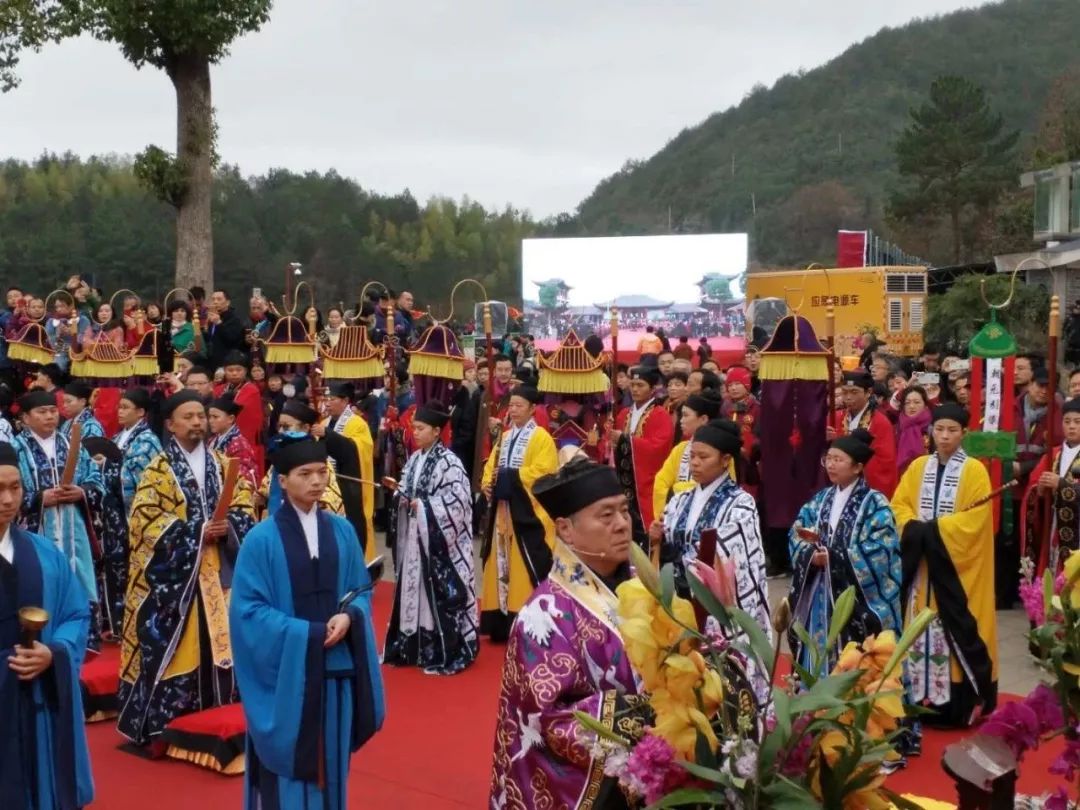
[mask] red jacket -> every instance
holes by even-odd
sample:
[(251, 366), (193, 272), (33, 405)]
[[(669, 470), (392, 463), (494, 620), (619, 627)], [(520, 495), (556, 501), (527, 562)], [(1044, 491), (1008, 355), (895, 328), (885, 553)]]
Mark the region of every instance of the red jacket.
[[(260, 477), (264, 469), (264, 449), (262, 445), (262, 434), (266, 422), (262, 397), (256, 384), (246, 380), (235, 393), (234, 400), (242, 409), (237, 416), (237, 427), (252, 448)], [(219, 397), (228, 390), (226, 385), (220, 384), (215, 387), (215, 396)]]
[[(672, 449), (674, 441), (674, 427), (669, 414), (661, 404), (657, 402), (642, 418), (634, 435), (630, 438), (633, 461), (633, 474), (639, 510), (646, 531), (656, 517), (653, 513), (653, 485), (655, 477), (662, 467)], [(626, 431), (631, 409), (625, 408), (617, 413), (616, 426), (617, 431)]]
[[(869, 486), (891, 499), (898, 483), (898, 475), (896, 453), (895, 432), (892, 424), (886, 415), (876, 407), (872, 412), (869, 422), (865, 427), (873, 437), (872, 447), (875, 453), (865, 467), (865, 477)], [(848, 424), (848, 413), (846, 409), (835, 411), (832, 424), (838, 435), (845, 435), (849, 433)]]

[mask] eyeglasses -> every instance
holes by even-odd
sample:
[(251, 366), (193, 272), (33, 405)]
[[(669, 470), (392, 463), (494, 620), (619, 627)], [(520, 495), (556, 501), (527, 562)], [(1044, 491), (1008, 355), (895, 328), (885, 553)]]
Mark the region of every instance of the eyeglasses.
[(825, 468), (844, 463), (847, 459), (842, 456), (837, 456), (823, 455), (820, 462), (822, 467)]

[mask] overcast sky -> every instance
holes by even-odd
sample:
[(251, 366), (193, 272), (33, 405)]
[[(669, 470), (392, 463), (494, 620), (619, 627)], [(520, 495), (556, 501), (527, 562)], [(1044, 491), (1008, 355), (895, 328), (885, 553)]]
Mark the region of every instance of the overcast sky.
[[(771, 83), (785, 73), (819, 65), (884, 26), (976, 5), (973, 0), (651, 0), (429, 0), (398, 2), (367, 0), (276, 0), (269, 25), (235, 44), (231, 57), (213, 71), (222, 158), (252, 175), (277, 166), (297, 171), (334, 169), (368, 188), (393, 193), (408, 187), (421, 201), (434, 194), (468, 195), (489, 207), (511, 203), (541, 216), (575, 208), (600, 180), (632, 158), (648, 158), (679, 131), (736, 102), (757, 82)], [(78, 39), (23, 59), (21, 87), (0, 97), (0, 157), (34, 158), (44, 150), (131, 154), (152, 142), (171, 150), (175, 147), (175, 99), (167, 77), (152, 69), (134, 70), (113, 45)]]

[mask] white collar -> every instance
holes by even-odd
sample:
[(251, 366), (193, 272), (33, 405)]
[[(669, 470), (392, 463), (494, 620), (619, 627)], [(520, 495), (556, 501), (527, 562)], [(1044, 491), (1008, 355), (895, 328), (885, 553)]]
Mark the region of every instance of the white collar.
[(9, 524), (0, 540), (0, 555), (11, 564), (13, 562), (14, 550), (13, 541), (11, 535), (11, 530)]
[(869, 399), (862, 409), (858, 413), (851, 417), (849, 410), (848, 424), (857, 426), (866, 411), (869, 407)]
[(700, 484), (695, 488), (690, 507), (690, 511), (688, 516), (687, 527), (692, 528), (697, 522), (705, 506), (720, 486), (728, 477), (726, 472), (710, 483), (703, 487)]
[(30, 435), (50, 457), (55, 456), (56, 448), (56, 431), (50, 437), (42, 437), (32, 430), (29, 430)]
[(317, 559), (319, 555), (318, 534), (318, 503), (314, 504), (310, 510), (306, 512), (289, 499), (289, 502), (296, 513), (300, 522), (303, 531), (310, 556), (313, 559)]
[(1062, 445), (1058, 471), (1059, 475), (1066, 475), (1077, 457), (1080, 453), (1080, 442), (1076, 446), (1070, 447), (1066, 444)]

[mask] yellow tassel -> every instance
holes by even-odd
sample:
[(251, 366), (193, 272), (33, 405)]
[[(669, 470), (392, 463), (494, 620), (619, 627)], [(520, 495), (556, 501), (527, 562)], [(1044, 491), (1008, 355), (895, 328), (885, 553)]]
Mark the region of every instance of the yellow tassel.
[(265, 346), (265, 357), (266, 363), (273, 364), (313, 363), (315, 359), (314, 347), (310, 345), (276, 345), (268, 342)]
[(828, 377), (828, 355), (820, 355), (787, 353), (781, 354), (762, 353), (758, 375), (760, 380), (789, 381), (797, 380), (814, 381), (826, 381)]
[(448, 357), (444, 355), (417, 353), (412, 353), (410, 361), (410, 370), (412, 374), (449, 379), (455, 381), (461, 381), (464, 377), (464, 359), (459, 357)]
[(99, 710), (86, 718), (85, 723), (89, 724), (109, 720), (118, 716), (118, 711), (114, 710)]
[(610, 388), (610, 382), (608, 377), (603, 371), (597, 370), (586, 372), (574, 372), (556, 371), (542, 367), (539, 378), (538, 391), (545, 393), (579, 394), (580, 395), (606, 393)]
[(132, 362), (134, 375), (143, 376), (157, 376), (160, 372), (159, 364), (156, 357), (145, 357), (135, 356)]
[(34, 363), (44, 365), (53, 362), (54, 354), (50, 351), (26, 344), (15, 342), (9, 343), (8, 355), (9, 359), (19, 361)]
[(223, 774), (232, 776), (244, 774), (246, 767), (246, 761), (245, 754), (241, 753), (230, 762), (223, 766), (214, 756), (205, 753), (191, 751), (170, 744), (166, 751), (166, 755), (179, 760), (186, 761)]
[(73, 377), (78, 377), (104, 379), (120, 379), (132, 376), (132, 363), (128, 360), (117, 362), (104, 362), (88, 358), (72, 360), (71, 373)]
[(376, 378), (381, 379), (385, 373), (382, 361), (376, 357), (366, 360), (339, 360), (324, 355), (323, 378), (328, 379), (343, 380)]

